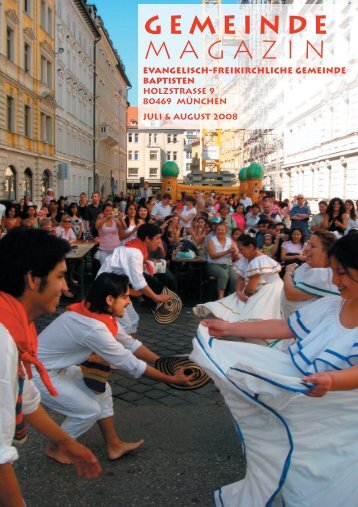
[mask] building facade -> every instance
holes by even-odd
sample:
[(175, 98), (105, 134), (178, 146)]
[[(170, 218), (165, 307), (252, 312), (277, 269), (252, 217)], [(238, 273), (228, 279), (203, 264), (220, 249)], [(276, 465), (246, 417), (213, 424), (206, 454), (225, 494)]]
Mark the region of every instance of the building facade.
[(54, 20), (55, 16), (53, 0), (5, 0), (0, 3), (0, 182), (0, 198), (17, 200), (26, 194), (30, 195), (32, 201), (39, 203), (47, 187), (56, 185), (56, 167), (54, 131), (55, 109), (56, 108), (54, 74), (55, 60), (54, 41), (55, 27)]
[(127, 170), (126, 164), (127, 154), (126, 120), (127, 102), (127, 90), (131, 85), (125, 71), (124, 65), (113, 44), (101, 18), (96, 15), (96, 10), (94, 6), (89, 6), (90, 11), (94, 17), (101, 37), (96, 45), (95, 52), (96, 77), (95, 84), (95, 176), (94, 187), (104, 195), (118, 193), (126, 190)]
[(178, 180), (183, 181), (191, 169), (192, 159), (192, 144), (199, 136), (198, 131), (194, 130), (167, 129), (161, 128), (159, 124), (154, 125), (154, 128), (142, 129), (138, 129), (138, 108), (130, 105), (127, 112), (127, 136), (128, 148), (127, 157), (128, 177), (127, 184), (128, 190), (138, 189), (142, 181), (148, 181), (151, 187), (159, 190), (161, 185), (161, 167), (167, 161), (175, 161), (180, 169)]
[(57, 0), (56, 9), (56, 62), (55, 81), (56, 89), (55, 96), (57, 105), (56, 114), (55, 141), (57, 165), (57, 195), (63, 195), (76, 200), (82, 191), (89, 193), (93, 191), (94, 175), (94, 81), (94, 57), (95, 45), (99, 39), (100, 35), (95, 23), (82, 0)]

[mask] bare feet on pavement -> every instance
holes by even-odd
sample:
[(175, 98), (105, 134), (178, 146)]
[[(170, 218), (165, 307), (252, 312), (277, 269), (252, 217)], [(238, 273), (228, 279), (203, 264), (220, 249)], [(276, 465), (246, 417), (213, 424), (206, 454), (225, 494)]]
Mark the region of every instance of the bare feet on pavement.
[(121, 458), (123, 456), (134, 451), (139, 448), (144, 444), (144, 440), (142, 438), (140, 441), (134, 442), (125, 442), (120, 440), (119, 439), (117, 444), (109, 446), (108, 449), (108, 459), (111, 460), (117, 460)]
[(52, 444), (49, 444), (46, 449), (45, 452), (46, 455), (59, 463), (64, 464), (72, 464), (71, 460), (58, 449), (56, 445)]

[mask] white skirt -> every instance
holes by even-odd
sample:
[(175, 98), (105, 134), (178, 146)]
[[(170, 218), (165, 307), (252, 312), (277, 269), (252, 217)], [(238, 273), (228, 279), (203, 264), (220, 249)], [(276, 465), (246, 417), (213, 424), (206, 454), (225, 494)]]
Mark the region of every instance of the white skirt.
[(235, 293), (220, 300), (213, 302), (209, 302), (202, 305), (197, 305), (194, 310), (195, 314), (201, 317), (205, 317), (211, 314), (216, 318), (231, 322), (254, 320), (264, 320), (281, 318), (281, 295), (283, 284), (281, 279), (278, 275), (275, 281), (260, 286), (259, 290), (245, 302), (241, 301)]
[(250, 344), (215, 340), (209, 337), (207, 328), (199, 325), (198, 336), (193, 342), (193, 351), (189, 358), (201, 365), (220, 390), (232, 414), (245, 454), (247, 466), (246, 475), (243, 480), (223, 487), (215, 493), (215, 505), (222, 507), (262, 507), (266, 506), (305, 507), (356, 507), (358, 495), (358, 428), (357, 424), (358, 406), (358, 390), (344, 392), (330, 393), (321, 398), (311, 398), (302, 394), (308, 389), (301, 384), (301, 375), (293, 365), (288, 355), (279, 351)]

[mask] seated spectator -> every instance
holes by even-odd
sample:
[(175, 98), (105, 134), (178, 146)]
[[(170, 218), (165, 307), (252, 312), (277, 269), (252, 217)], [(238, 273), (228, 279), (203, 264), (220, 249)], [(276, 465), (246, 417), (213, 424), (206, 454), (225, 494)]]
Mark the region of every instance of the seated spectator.
[(55, 198), (54, 192), (52, 188), (48, 188), (46, 191), (46, 194), (44, 198), (43, 197), (42, 205), (48, 208), (52, 199), (53, 201)]
[(281, 249), (281, 257), (282, 261), (285, 265), (294, 263), (299, 264), (301, 263), (303, 259), (302, 255), (304, 250), (305, 244), (305, 239), (302, 230), (298, 228), (293, 228), (290, 232), (289, 240), (283, 243)]
[(339, 235), (343, 235), (346, 229), (347, 229), (349, 216), (346, 210), (343, 200), (339, 198), (332, 198), (329, 203), (326, 214), (323, 221), (323, 228), (327, 229), (332, 232), (335, 232)]
[(142, 221), (142, 223), (148, 223), (150, 219), (150, 214), (148, 209), (146, 205), (144, 204), (138, 206), (137, 212), (137, 216), (136, 214), (137, 219)]
[(197, 246), (200, 247), (203, 245), (207, 233), (206, 229), (207, 221), (206, 219), (202, 217), (198, 217), (195, 221), (193, 221), (192, 225), (193, 226), (188, 229), (189, 234), (191, 235), (192, 239)]
[(213, 198), (211, 197), (207, 197), (205, 200), (205, 209), (209, 216), (209, 218), (211, 218), (215, 215), (216, 211), (214, 206), (215, 202)]
[(181, 232), (182, 228), (178, 220), (178, 216), (173, 216), (170, 218), (165, 220), (163, 224), (165, 226), (164, 231), (162, 236), (162, 240), (164, 243), (167, 254), (165, 258), (170, 259), (173, 252), (177, 247), (180, 241)]
[(222, 222), (226, 224), (227, 230), (227, 235), (230, 236), (233, 229), (235, 229), (237, 226), (235, 219), (229, 214), (230, 212), (230, 207), (229, 205), (225, 203), (221, 205), (217, 214), (218, 217), (221, 218)]
[(27, 218), (27, 206), (25, 203), (25, 199), (23, 198), (22, 197), (19, 201), (19, 203), (17, 211), (17, 215), (23, 220)]
[[(126, 215), (125, 219), (119, 222), (119, 237), (123, 246), (128, 241), (135, 238), (137, 233), (138, 228), (145, 222), (138, 218), (136, 206), (132, 203), (128, 205), (126, 211)], [(113, 214), (113, 207), (112, 212)]]
[(48, 218), (56, 220), (57, 224), (61, 222), (62, 215), (59, 211), (58, 206), (58, 204), (56, 200), (51, 200), (50, 202), (49, 209), (49, 213)]
[(313, 216), (313, 217), (310, 223), (310, 229), (312, 232), (317, 231), (322, 229), (323, 227), (324, 218), (327, 212), (328, 204), (326, 201), (321, 201), (318, 203), (319, 209), (319, 213)]
[(218, 295), (218, 299), (223, 299), (227, 285), (229, 285), (230, 294), (235, 291), (236, 283), (236, 275), (232, 267), (232, 262), (234, 262), (238, 255), (238, 250), (232, 239), (227, 234), (227, 227), (225, 223), (221, 222), (216, 225), (215, 234), (208, 240), (207, 247), (207, 269), (208, 275), (216, 278)]
[(264, 235), (263, 241), (262, 252), (263, 254), (269, 256), (267, 257), (273, 258), (275, 253), (276, 253), (276, 249), (274, 243), (273, 237), (271, 233), (268, 233)]
[(236, 243), (239, 239), (244, 233), (243, 232), (240, 228), (236, 228), (232, 230), (231, 236), (232, 240)]
[(271, 222), (265, 219), (260, 219), (257, 224), (257, 227), (258, 231), (255, 237), (257, 242), (258, 248), (261, 249), (263, 245), (264, 235), (268, 233), (269, 233), (268, 225), (273, 222)]
[(252, 206), (252, 202), (251, 198), (249, 198), (245, 192), (243, 192), (240, 194), (240, 198), (239, 203), (243, 204), (244, 208), (245, 213), (246, 212), (248, 206)]
[(17, 211), (15, 206), (11, 205), (7, 210), (4, 217), (2, 218), (1, 223), (1, 233), (9, 232), (12, 229), (21, 225), (21, 218), (17, 215)]
[(260, 217), (261, 221), (263, 219), (273, 223), (281, 222), (281, 218), (278, 212), (273, 212), (272, 209), (272, 204), (270, 199), (264, 199), (264, 200), (262, 208), (264, 210), (260, 213)]
[(246, 219), (244, 213), (244, 206), (242, 203), (238, 203), (236, 207), (234, 213), (231, 215), (234, 219), (238, 228), (243, 232), (245, 231), (246, 225)]
[(31, 228), (38, 229), (39, 227), (39, 220), (37, 216), (36, 209), (37, 207), (34, 205), (28, 205), (26, 211), (27, 215), (27, 219), (26, 226)]
[(113, 206), (109, 204), (106, 204), (102, 213), (98, 215), (95, 226), (98, 232), (99, 242), (99, 249), (95, 256), (101, 265), (102, 265), (106, 258), (113, 253), (114, 249), (120, 245), (119, 231), (120, 227), (120, 222), (113, 212)]
[(251, 206), (245, 216), (246, 224), (246, 229), (252, 229), (252, 228), (256, 230), (258, 229), (258, 223), (260, 220), (260, 209), (259, 205), (255, 203)]
[(156, 197), (154, 196), (152, 196), (147, 199), (146, 206), (148, 209), (150, 215), (151, 215), (153, 207), (154, 207), (157, 201)]
[(170, 215), (171, 215), (172, 209), (170, 205), (171, 195), (168, 193), (164, 193), (160, 202), (157, 202), (154, 206), (151, 213), (151, 217), (154, 221), (159, 222), (163, 222), (165, 218), (166, 217)]
[(349, 199), (345, 201), (346, 214), (347, 213), (349, 217), (347, 227), (345, 233), (346, 234), (348, 234), (350, 230), (358, 228), (358, 218), (354, 204), (352, 200)]
[(178, 215), (179, 219), (179, 224), (186, 230), (191, 227), (192, 222), (197, 213), (197, 211), (195, 207), (196, 203), (195, 199), (189, 196), (185, 198), (185, 204), (182, 210), (180, 211), (175, 211), (174, 213)]
[(72, 225), (71, 218), (68, 214), (63, 214), (62, 217), (60, 225), (56, 227), (56, 235), (61, 238), (66, 240), (67, 241), (71, 244), (75, 243), (77, 240), (76, 236), (73, 230), (72, 229)]
[(40, 223), (40, 229), (49, 232), (50, 234), (57, 235), (56, 232), (56, 224), (52, 224), (54, 223), (48, 218), (44, 218)]
[(74, 232), (77, 240), (81, 240), (83, 236), (83, 221), (81, 217), (79, 215), (79, 209), (77, 203), (74, 202), (70, 204), (69, 209), (69, 215), (71, 218), (71, 225)]

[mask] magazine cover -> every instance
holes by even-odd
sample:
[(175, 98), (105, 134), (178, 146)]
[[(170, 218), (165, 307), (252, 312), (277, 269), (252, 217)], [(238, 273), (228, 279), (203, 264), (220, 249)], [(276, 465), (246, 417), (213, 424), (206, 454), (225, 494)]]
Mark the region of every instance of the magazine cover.
[(0, 0), (0, 505), (160, 507), (204, 506), (229, 507), (357, 507), (358, 260), (358, 4), (357, 0), (92, 0)]

